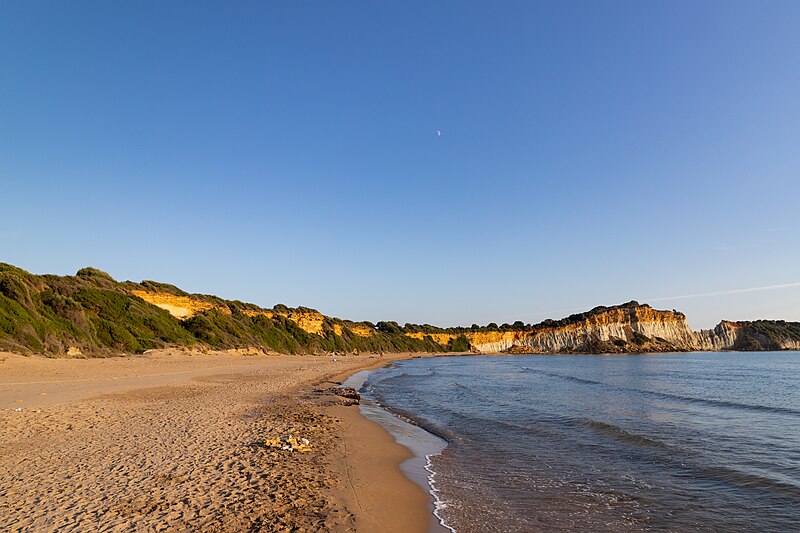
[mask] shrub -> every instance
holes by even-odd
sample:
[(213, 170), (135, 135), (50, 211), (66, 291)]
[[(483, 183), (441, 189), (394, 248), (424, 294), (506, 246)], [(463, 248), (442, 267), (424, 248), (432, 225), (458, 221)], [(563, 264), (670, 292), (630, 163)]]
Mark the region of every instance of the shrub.
[(471, 345), (469, 341), (466, 336), (462, 335), (455, 338), (451, 339), (448, 345), (448, 350), (456, 352), (465, 352), (470, 350)]
[(92, 279), (93, 278), (97, 279), (101, 279), (113, 282), (115, 281), (112, 276), (105, 272), (95, 268), (91, 267), (86, 267), (79, 270), (76, 274), (77, 277), (82, 278)]

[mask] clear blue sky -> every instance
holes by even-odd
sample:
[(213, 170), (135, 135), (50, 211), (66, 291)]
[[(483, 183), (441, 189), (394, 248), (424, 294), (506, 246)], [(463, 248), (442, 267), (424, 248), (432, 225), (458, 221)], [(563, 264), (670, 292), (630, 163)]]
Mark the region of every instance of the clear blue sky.
[(694, 327), (709, 327), (721, 319), (784, 318), (800, 321), (800, 1), (467, 2), (463, 1), (105, 2), (8, 1), (0, 3), (0, 259), (38, 273), (66, 274), (91, 264), (121, 279), (167, 281), (183, 288), (262, 304), (306, 305), (345, 318), (451, 325), (555, 318), (596, 305), (795, 283), (770, 290), (653, 301), (655, 307), (684, 309)]

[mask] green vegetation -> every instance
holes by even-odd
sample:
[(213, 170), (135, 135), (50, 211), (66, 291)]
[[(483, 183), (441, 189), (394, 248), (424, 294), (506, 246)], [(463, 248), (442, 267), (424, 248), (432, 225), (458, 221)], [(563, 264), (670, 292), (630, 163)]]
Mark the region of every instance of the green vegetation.
[(800, 341), (800, 323), (795, 322), (760, 320), (739, 324), (745, 326), (745, 330), (738, 340), (735, 348), (739, 350), (751, 351), (770, 350), (780, 350), (782, 343)]
[[(254, 347), (282, 353), (302, 354), (306, 353), (367, 351), (372, 352), (438, 352), (447, 350), (428, 337), (421, 340), (405, 336), (405, 329), (394, 322), (357, 323), (324, 317), (321, 335), (302, 330), (294, 321), (278, 314), (271, 317), (263, 315), (248, 316), (244, 311), (265, 311), (257, 305), (238, 301), (230, 301), (208, 295), (191, 295), (174, 286), (149, 280), (139, 283), (115, 281), (109, 274), (91, 267), (83, 268), (74, 276), (34, 275), (11, 265), (0, 263), (0, 349), (26, 353), (64, 354), (71, 346), (91, 355), (105, 355), (122, 352), (139, 352), (158, 347), (199, 345), (217, 349)], [(229, 315), (213, 308), (199, 313), (184, 321), (132, 294), (133, 289), (187, 297), (231, 310)], [(292, 309), (279, 303), (272, 311), (286, 314), (293, 312), (317, 313), (311, 308)], [(375, 333), (369, 337), (359, 337), (350, 328), (368, 328)], [(335, 325), (341, 327), (341, 336), (335, 333)], [(462, 349), (462, 343), (454, 343), (454, 349)]]
[(470, 350), (470, 343), (468, 339), (463, 335), (452, 339), (451, 340), (448, 345), (448, 350), (456, 352), (466, 352)]
[[(64, 354), (73, 347), (86, 354), (103, 355), (124, 352), (140, 352), (158, 347), (195, 345), (217, 349), (240, 348), (259, 348), (266, 351), (297, 354), (337, 352), (465, 352), (472, 348), (466, 333), (480, 332), (524, 331), (531, 332), (574, 324), (611, 310), (637, 308), (639, 304), (633, 301), (619, 306), (600, 307), (559, 320), (546, 320), (533, 326), (516, 320), (513, 324), (442, 328), (427, 324), (399, 324), (393, 321), (355, 322), (320, 315), (313, 309), (301, 307), (293, 309), (279, 303), (271, 311), (247, 302), (232, 301), (209, 295), (189, 294), (172, 285), (147, 280), (140, 283), (115, 281), (109, 274), (91, 267), (81, 269), (73, 276), (34, 275), (11, 265), (0, 263), (0, 349), (26, 353)], [(761, 320), (739, 324), (746, 328), (736, 349), (749, 350), (779, 349), (782, 343), (800, 340), (800, 323)], [(132, 294), (136, 290), (163, 293), (207, 303), (215, 307), (198, 313), (186, 320), (179, 320), (164, 310)], [(320, 333), (309, 333), (288, 317), (297, 314), (317, 317), (321, 322)], [(602, 343), (593, 351), (608, 351), (610, 347), (627, 350), (628, 342), (614, 338), (610, 343)], [(631, 345), (641, 347), (652, 342), (648, 337), (634, 332)], [(433, 334), (448, 334), (452, 337), (445, 347), (431, 339)]]
[(35, 276), (10, 265), (0, 264), (0, 348), (26, 353), (37, 352), (61, 354), (71, 346), (87, 352), (100, 353), (118, 351), (137, 352), (173, 344), (189, 344), (194, 342), (193, 337), (168, 313), (129, 294), (107, 274), (92, 268), (81, 269), (75, 277)]
[(749, 323), (749, 328), (758, 334), (762, 335), (772, 341), (776, 343), (783, 341), (800, 339), (800, 323), (796, 322), (788, 322), (781, 320), (776, 321), (758, 320), (753, 322)]
[(135, 289), (166, 293), (178, 296), (188, 296), (189, 294), (173, 285), (149, 280), (145, 280), (138, 284), (128, 282), (132, 287), (130, 288)]

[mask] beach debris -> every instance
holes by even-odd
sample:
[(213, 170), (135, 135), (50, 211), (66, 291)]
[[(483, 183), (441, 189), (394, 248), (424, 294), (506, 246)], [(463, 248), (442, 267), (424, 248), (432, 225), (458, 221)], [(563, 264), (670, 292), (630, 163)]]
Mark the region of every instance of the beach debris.
[(338, 395), (346, 398), (360, 400), (360, 395), (355, 388), (351, 387), (339, 387), (334, 389), (334, 393)]
[(348, 400), (352, 400), (347, 405), (359, 404), (361, 396), (355, 388), (349, 387), (334, 387), (328, 390), (335, 395), (339, 396)]
[(358, 405), (361, 397), (357, 390), (351, 387), (331, 387), (327, 388), (315, 389), (314, 392), (319, 395), (331, 395), (336, 396), (336, 403), (347, 406)]
[(312, 451), (312, 446), (309, 440), (305, 438), (297, 438), (290, 434), (291, 435), (282, 436), (278, 438), (266, 439), (263, 444), (266, 447), (271, 448), (275, 448), (286, 451), (295, 452), (307, 453)]

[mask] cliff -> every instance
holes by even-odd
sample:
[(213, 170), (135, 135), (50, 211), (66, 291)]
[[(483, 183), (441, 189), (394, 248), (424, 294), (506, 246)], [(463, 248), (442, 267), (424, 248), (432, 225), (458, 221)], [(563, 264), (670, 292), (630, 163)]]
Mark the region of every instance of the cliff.
[(189, 294), (174, 286), (153, 281), (119, 282), (104, 272), (91, 268), (82, 269), (74, 276), (34, 275), (14, 266), (0, 263), (0, 350), (58, 355), (101, 354), (142, 351), (165, 346), (189, 346), (229, 350), (238, 353), (311, 353), (368, 351), (375, 352), (575, 353), (629, 353), (704, 350), (800, 350), (800, 323), (778, 321), (722, 322), (711, 330), (692, 332), (681, 312), (656, 310), (634, 302), (608, 307), (600, 307), (556, 321), (550, 319), (536, 325), (514, 324), (445, 328), (428, 325), (358, 322), (331, 317), (306, 307), (291, 308), (279, 304), (270, 309), (209, 295)]
[[(164, 292), (131, 289), (130, 293), (157, 307), (165, 310), (174, 317), (183, 320), (188, 319), (196, 315), (213, 309), (223, 314), (229, 315), (233, 313), (231, 307), (223, 303), (211, 303), (195, 297), (176, 295)], [(302, 308), (296, 309), (284, 308), (268, 310), (259, 308), (243, 307), (240, 311), (247, 316), (252, 317), (263, 316), (270, 319), (276, 316), (282, 316), (291, 320), (307, 333), (322, 334), (325, 316), (315, 310)], [(334, 328), (340, 336), (343, 331), (342, 326), (334, 324)]]
[(215, 309), (225, 314), (231, 314), (230, 309), (226, 306), (216, 305), (189, 297), (162, 292), (154, 292), (132, 289), (131, 294), (138, 297), (155, 306), (165, 310), (173, 316), (179, 319), (186, 319), (204, 311)]
[(534, 353), (575, 353), (579, 352), (598, 353), (682, 351), (695, 350), (696, 341), (693, 332), (688, 326), (684, 315), (680, 312), (655, 310), (646, 305), (631, 302), (626, 304), (609, 308), (599, 308), (584, 315), (579, 315), (564, 325), (538, 327), (524, 338), (521, 345)]
[(417, 339), (429, 338), (445, 347), (461, 336), (465, 338), (474, 353), (639, 353), (658, 352), (746, 350), (800, 350), (800, 324), (780, 321), (735, 322), (723, 321), (713, 329), (695, 332), (689, 327), (684, 314), (676, 311), (661, 311), (633, 301), (619, 306), (601, 307), (557, 321), (547, 321), (524, 329), (484, 331), (462, 331), (450, 333), (436, 333), (414, 332), (405, 334)]
[(11, 265), (0, 263), (0, 350), (57, 355), (104, 355), (125, 352), (129, 353), (169, 346), (187, 346), (227, 350), (233, 353), (313, 353), (366, 351), (371, 352), (439, 352), (448, 349), (431, 340), (409, 338), (398, 330), (380, 330), (369, 322), (354, 322), (326, 316), (313, 309), (280, 305), (267, 309), (248, 303), (199, 294), (189, 294), (174, 286), (153, 281), (119, 282), (106, 273), (93, 268), (83, 268), (74, 276), (35, 275)]
[(634, 302), (609, 308), (598, 308), (586, 314), (575, 315), (555, 325), (547, 324), (535, 326), (526, 332), (515, 332), (513, 339), (507, 336), (484, 343), (474, 342), (473, 346), (476, 350), (485, 352), (508, 351), (535, 353), (629, 353), (695, 351), (725, 351), (800, 350), (800, 324), (780, 321), (733, 322), (723, 321), (711, 330), (692, 331), (682, 313), (675, 311), (662, 311)]
[(698, 340), (697, 347), (703, 350), (726, 350), (749, 351), (774, 350), (800, 350), (800, 323), (793, 323), (780, 320), (776, 321), (759, 320), (751, 322), (736, 322), (722, 321), (712, 330), (703, 330), (696, 334)]

